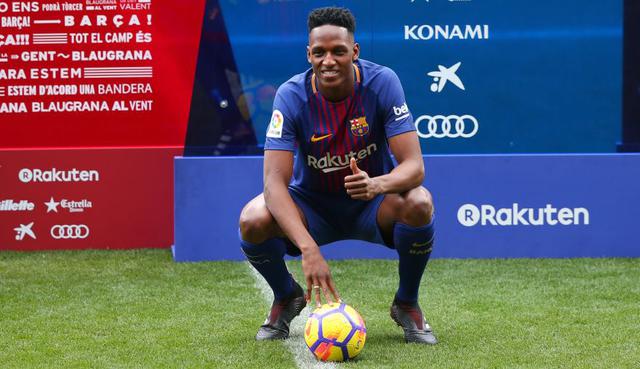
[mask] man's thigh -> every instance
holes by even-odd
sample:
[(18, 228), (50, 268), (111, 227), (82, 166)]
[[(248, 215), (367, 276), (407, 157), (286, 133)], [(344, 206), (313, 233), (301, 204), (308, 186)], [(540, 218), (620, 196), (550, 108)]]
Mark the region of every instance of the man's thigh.
[(385, 242), (377, 221), (377, 216), (380, 207), (386, 196), (380, 195), (368, 202), (368, 203), (357, 215), (351, 229), (347, 234), (349, 239), (356, 239), (379, 244), (390, 246), (391, 244)]
[[(241, 211), (239, 224), (241, 233), (246, 241), (258, 243), (270, 238), (277, 237), (282, 237), (283, 233), (266, 205), (263, 194), (261, 193), (247, 203)], [(246, 239), (247, 236), (252, 239)]]
[(396, 222), (403, 222), (407, 206), (410, 203), (420, 202), (422, 200), (430, 201), (431, 196), (427, 189), (421, 186), (420, 186), (401, 194), (388, 194), (384, 196), (384, 199), (380, 205), (377, 212), (377, 223), (383, 238), (387, 245), (392, 244), (393, 240), (393, 228)]
[(321, 208), (318, 204), (327, 201), (322, 195), (308, 193), (289, 187), (289, 193), (306, 220), (306, 227), (311, 236), (318, 245), (322, 245), (336, 241), (344, 238), (339, 230), (331, 224), (331, 220), (329, 219), (329, 215), (318, 210)]

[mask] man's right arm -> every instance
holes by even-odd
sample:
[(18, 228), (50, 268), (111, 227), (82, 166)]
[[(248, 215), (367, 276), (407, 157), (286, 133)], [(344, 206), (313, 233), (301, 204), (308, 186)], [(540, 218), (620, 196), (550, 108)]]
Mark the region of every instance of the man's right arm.
[(311, 298), (313, 285), (321, 287), (315, 291), (315, 300), (317, 305), (321, 304), (321, 292), (328, 302), (332, 302), (331, 294), (336, 300), (340, 299), (330, 273), (328, 265), (320, 252), (318, 245), (308, 232), (293, 200), (287, 188), (293, 172), (293, 152), (281, 150), (265, 150), (264, 161), (264, 195), (266, 206), (282, 230), (290, 241), (302, 251), (302, 266), (307, 286), (307, 300)]
[(293, 152), (281, 150), (265, 150), (264, 159), (264, 196), (266, 205), (272, 215), (282, 230), (286, 235), (303, 253), (319, 247), (306, 229), (302, 219), (299, 215), (295, 204), (288, 191), (288, 185), (291, 179), (293, 168)]

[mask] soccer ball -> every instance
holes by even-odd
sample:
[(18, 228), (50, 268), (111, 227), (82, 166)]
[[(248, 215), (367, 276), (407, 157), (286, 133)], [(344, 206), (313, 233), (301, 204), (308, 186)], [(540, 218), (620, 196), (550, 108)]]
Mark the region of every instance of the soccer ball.
[(358, 355), (364, 346), (366, 337), (366, 329), (364, 321), (357, 311), (350, 306), (344, 303), (333, 303), (323, 305), (312, 312), (307, 321), (304, 332), (305, 341), (310, 351), (314, 354), (316, 358), (322, 361), (341, 361), (352, 359)]

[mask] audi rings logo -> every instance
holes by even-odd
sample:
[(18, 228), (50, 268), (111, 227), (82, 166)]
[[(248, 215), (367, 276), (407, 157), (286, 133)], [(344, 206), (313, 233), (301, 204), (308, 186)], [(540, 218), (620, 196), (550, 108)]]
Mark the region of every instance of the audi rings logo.
[(51, 228), (50, 232), (51, 236), (55, 239), (84, 239), (88, 237), (90, 232), (88, 226), (82, 224), (80, 225), (55, 225)]
[(479, 130), (479, 124), (477, 119), (470, 115), (447, 115), (449, 116), (439, 115), (432, 116), (428, 115), (422, 115), (415, 120), (415, 126), (419, 137), (427, 139), (428, 138), (469, 138), (474, 136)]

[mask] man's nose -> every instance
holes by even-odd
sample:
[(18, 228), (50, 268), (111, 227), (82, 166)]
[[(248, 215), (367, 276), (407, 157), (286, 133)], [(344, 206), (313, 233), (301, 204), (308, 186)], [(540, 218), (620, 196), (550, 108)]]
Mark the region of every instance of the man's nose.
[(322, 65), (331, 65), (335, 64), (335, 60), (332, 54), (331, 53), (327, 53), (324, 58), (322, 63), (324, 64)]

